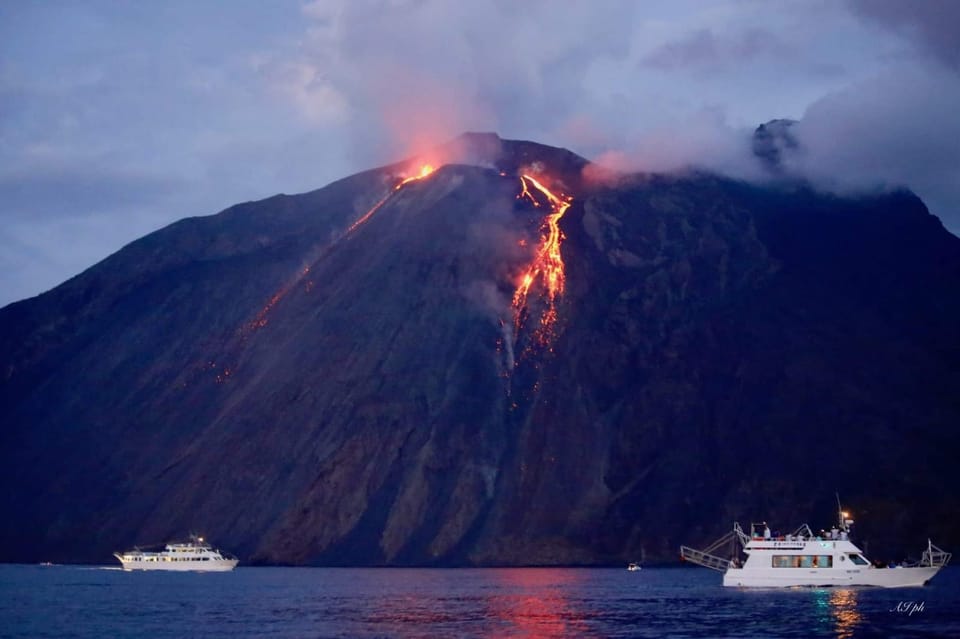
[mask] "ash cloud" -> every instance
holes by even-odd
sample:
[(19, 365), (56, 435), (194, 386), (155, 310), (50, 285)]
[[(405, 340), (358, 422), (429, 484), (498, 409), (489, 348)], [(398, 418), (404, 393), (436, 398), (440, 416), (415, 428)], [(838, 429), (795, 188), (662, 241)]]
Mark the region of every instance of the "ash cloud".
[(632, 134), (623, 146), (597, 154), (593, 165), (584, 169), (584, 178), (593, 182), (608, 183), (616, 180), (618, 175), (635, 172), (646, 173), (674, 173), (695, 170), (704, 170), (724, 174), (738, 179), (755, 180), (763, 179), (766, 175), (749, 148), (753, 127), (736, 127), (728, 123), (722, 112), (709, 110), (671, 121), (655, 129)]
[[(960, 229), (960, 121), (960, 86), (950, 69), (903, 67), (870, 77), (815, 100), (789, 128), (797, 144), (779, 148), (780, 162), (786, 175), (805, 179), (821, 190), (850, 195), (902, 188), (914, 190), (949, 229)], [(625, 172), (678, 172), (697, 168), (749, 181), (763, 181), (772, 177), (753, 150), (754, 127), (733, 127), (720, 112), (705, 112), (691, 118), (676, 121), (650, 132), (632, 136), (621, 148), (599, 154), (585, 172), (585, 178), (598, 182), (614, 182)]]
[(475, 277), (466, 281), (462, 289), (463, 297), (482, 312), (499, 333), (498, 349), (503, 358), (501, 365), (505, 379), (513, 369), (515, 361), (512, 296), (518, 267), (530, 261), (533, 243), (529, 242), (525, 245), (519, 241), (526, 237), (513, 210), (514, 191), (505, 189), (477, 214), (467, 227), (467, 237), (471, 252), (481, 263), (472, 273)]
[[(469, 3), (427, 2), (392, 2), (379, 4), (376, 11), (357, 3), (310, 2), (303, 12), (313, 23), (297, 53), (298, 67), (313, 69), (308, 75), (316, 93), (336, 93), (348, 108), (345, 126), (352, 141), (352, 152), (359, 166), (369, 166), (386, 158), (420, 153), (467, 130), (493, 130), (506, 137), (519, 137), (551, 143), (543, 134), (577, 113), (578, 92), (594, 64), (627, 57), (631, 46), (633, 2), (609, 2), (600, 8), (589, 2), (565, 3), (562, 8), (548, 2), (525, 3), (517, 7), (492, 1)], [(305, 115), (313, 110), (304, 104)]]

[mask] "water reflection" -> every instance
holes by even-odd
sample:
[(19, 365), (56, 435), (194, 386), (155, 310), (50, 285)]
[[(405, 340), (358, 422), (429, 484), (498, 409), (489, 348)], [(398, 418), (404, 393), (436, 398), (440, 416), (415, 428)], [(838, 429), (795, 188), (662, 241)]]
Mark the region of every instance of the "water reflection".
[[(356, 625), (354, 635), (427, 637), (446, 636), (549, 637), (585, 636), (593, 635), (586, 622), (598, 614), (584, 609), (582, 596), (590, 581), (589, 571), (573, 569), (555, 569), (521, 568), (517, 569), (450, 570), (400, 569), (369, 573), (378, 575), (378, 587), (366, 593), (361, 609), (352, 610), (353, 601), (345, 598), (337, 611), (340, 616), (350, 617)], [(576, 598), (576, 604), (571, 604), (571, 594)]]
[(484, 599), (491, 618), (497, 619), (506, 634), (516, 634), (533, 637), (553, 637), (587, 635), (587, 628), (581, 615), (573, 609), (564, 594), (584, 579), (582, 572), (574, 569), (542, 569), (523, 568), (519, 569), (499, 569), (494, 572), (494, 593)]
[(833, 591), (830, 596), (831, 612), (834, 618), (836, 635), (839, 638), (851, 637), (862, 620), (862, 616), (858, 608), (857, 591), (852, 589), (839, 589)]
[(852, 637), (860, 624), (863, 618), (858, 605), (858, 592), (853, 589), (819, 589), (814, 591), (817, 625), (820, 632), (827, 633), (832, 632), (837, 637), (841, 639)]

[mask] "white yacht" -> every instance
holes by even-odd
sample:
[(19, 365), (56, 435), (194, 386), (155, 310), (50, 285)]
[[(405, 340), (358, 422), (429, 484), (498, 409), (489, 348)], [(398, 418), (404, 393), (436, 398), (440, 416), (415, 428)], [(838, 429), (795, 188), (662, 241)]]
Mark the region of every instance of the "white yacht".
[[(785, 536), (772, 535), (767, 524), (752, 524), (749, 536), (736, 522), (732, 531), (704, 550), (681, 546), (681, 559), (724, 573), (723, 586), (769, 588), (803, 586), (864, 586), (897, 587), (922, 586), (950, 561), (951, 555), (929, 542), (920, 562), (882, 568), (874, 566), (850, 539), (850, 531), (853, 521), (841, 509), (839, 525), (816, 536), (806, 524)], [(716, 555), (727, 543), (735, 548), (727, 559)]]
[(114, 553), (125, 571), (140, 570), (193, 571), (229, 571), (236, 567), (239, 560), (231, 556), (225, 556), (205, 542), (203, 537), (191, 536), (190, 541), (185, 543), (171, 543), (166, 545), (162, 552), (150, 552), (137, 549), (121, 553)]

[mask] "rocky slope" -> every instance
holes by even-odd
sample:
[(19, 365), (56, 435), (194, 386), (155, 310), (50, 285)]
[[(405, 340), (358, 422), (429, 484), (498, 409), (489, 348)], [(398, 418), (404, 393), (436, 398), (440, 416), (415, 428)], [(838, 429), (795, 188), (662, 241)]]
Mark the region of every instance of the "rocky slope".
[[(733, 518), (826, 525), (839, 489), (876, 555), (920, 545), (928, 533), (947, 548), (960, 542), (958, 483), (951, 452), (960, 448), (960, 245), (910, 192), (844, 199), (779, 179), (776, 186), (749, 185), (702, 174), (585, 179), (587, 161), (563, 150), (473, 133), (434, 153), (438, 171), (395, 188), (419, 166), (413, 160), (359, 174), (312, 192), (239, 205), (214, 216), (184, 220), (141, 239), (45, 295), (0, 309), (0, 561), (107, 561), (111, 550), (201, 531), (248, 562), (327, 564), (587, 564), (674, 557), (679, 543), (699, 543), (724, 533)], [(520, 199), (523, 172), (574, 198), (559, 223), (565, 284), (553, 307), (537, 281), (523, 304), (513, 305), (516, 288), (535, 259), (550, 201), (540, 193)]]

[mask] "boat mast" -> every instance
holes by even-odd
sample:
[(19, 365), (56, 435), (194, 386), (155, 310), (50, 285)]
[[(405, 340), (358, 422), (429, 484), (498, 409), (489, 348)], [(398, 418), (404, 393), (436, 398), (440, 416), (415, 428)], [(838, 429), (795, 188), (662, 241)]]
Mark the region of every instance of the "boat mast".
[(840, 500), (838, 491), (836, 494), (838, 513), (839, 529), (844, 532), (849, 533), (849, 528), (854, 522), (850, 517), (849, 513), (843, 510)]

